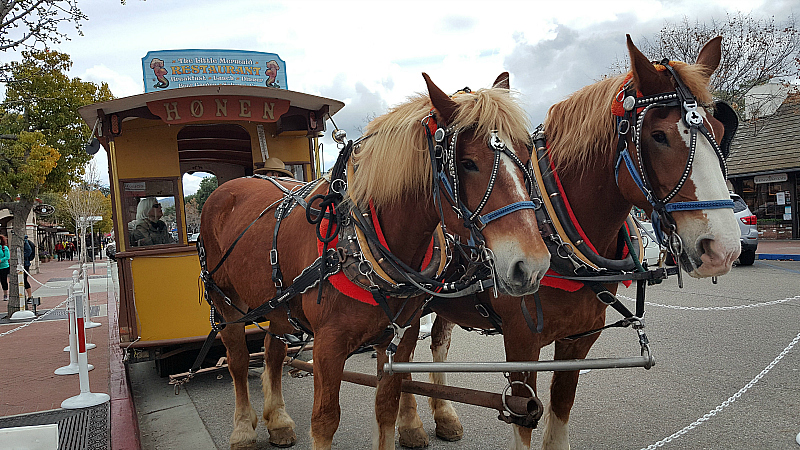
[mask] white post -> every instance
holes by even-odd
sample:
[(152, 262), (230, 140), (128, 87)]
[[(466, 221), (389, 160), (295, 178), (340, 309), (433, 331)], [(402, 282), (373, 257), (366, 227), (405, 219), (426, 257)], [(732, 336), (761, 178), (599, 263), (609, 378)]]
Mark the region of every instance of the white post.
[[(69, 333), (69, 345), (64, 350), (70, 352), (70, 364), (59, 368), (53, 372), (57, 375), (70, 375), (79, 373), (78, 360), (78, 350), (76, 328), (75, 299), (74, 296), (74, 285), (77, 281), (77, 271), (73, 271), (73, 281), (68, 287), (68, 297), (69, 299), (67, 309), (68, 313)], [(94, 370), (94, 365), (88, 364), (88, 371)]]
[(85, 324), (85, 328), (88, 329), (98, 327), (102, 325), (101, 323), (93, 322), (91, 319), (91, 311), (90, 298), (89, 285), (88, 264), (84, 263), (82, 266), (82, 284), (85, 302), (84, 315), (86, 319)]
[(80, 394), (69, 398), (62, 402), (61, 407), (65, 409), (79, 409), (98, 405), (106, 402), (110, 400), (110, 395), (103, 393), (94, 393), (90, 392), (88, 375), (88, 357), (86, 352), (83, 303), (84, 301), (82, 293), (80, 289), (76, 289), (75, 294), (77, 342), (78, 346), (78, 357)]
[(27, 310), (27, 298), (24, 283), (24, 271), (23, 258), (21, 250), (17, 248), (17, 258), (18, 262), (17, 267), (18, 297), (20, 310), (15, 312), (11, 315), (10, 320), (24, 320), (36, 318), (35, 312)]
[[(94, 235), (94, 231), (93, 227), (94, 221), (92, 221), (91, 224), (91, 230), (92, 236), (91, 240), (92, 256), (92, 273), (95, 274), (95, 262), (96, 254), (95, 256)], [(86, 316), (89, 317), (91, 316)]]

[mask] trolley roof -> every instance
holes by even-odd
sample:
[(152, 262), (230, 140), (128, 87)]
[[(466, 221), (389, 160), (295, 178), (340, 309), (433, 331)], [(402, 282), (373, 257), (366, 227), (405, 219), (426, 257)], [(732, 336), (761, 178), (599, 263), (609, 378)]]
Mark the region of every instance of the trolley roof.
[(147, 107), (147, 103), (160, 100), (213, 95), (227, 95), (248, 96), (288, 100), (292, 106), (312, 111), (318, 111), (327, 105), (330, 116), (334, 114), (344, 107), (344, 103), (337, 100), (289, 90), (256, 86), (226, 85), (217, 85), (213, 86), (200, 86), (166, 90), (157, 92), (145, 93), (80, 107), (79, 112), (84, 121), (91, 127), (98, 115), (96, 110), (101, 109), (105, 115), (134, 110)]

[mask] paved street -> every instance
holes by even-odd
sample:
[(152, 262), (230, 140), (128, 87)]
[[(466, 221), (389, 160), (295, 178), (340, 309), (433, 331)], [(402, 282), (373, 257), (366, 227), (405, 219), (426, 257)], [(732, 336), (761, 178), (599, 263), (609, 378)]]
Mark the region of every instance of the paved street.
[[(593, 370), (581, 377), (571, 420), (572, 449), (637, 449), (646, 447), (680, 430), (716, 408), (747, 385), (800, 335), (800, 261), (758, 261), (751, 267), (736, 267), (715, 286), (708, 280), (685, 279), (685, 288), (678, 289), (676, 277), (648, 290), (647, 331), (658, 364), (650, 370), (638, 369)], [(738, 448), (799, 449), (794, 437), (800, 432), (800, 348), (795, 347), (734, 402), (663, 448), (682, 449), (719, 449)], [(227, 440), (231, 430), (233, 403), (232, 387), (229, 373), (198, 376), (176, 398), (165, 380), (156, 378), (152, 363), (138, 363), (130, 369), (145, 448), (183, 448), (181, 434), (189, 431), (193, 448), (228, 448)], [(334, 448), (355, 449), (370, 448), (373, 394), (370, 388), (346, 384), (342, 385), (342, 420), (334, 441)], [(448, 443), (432, 437), (430, 449), (506, 449), (510, 427), (496, 420), (497, 412), (487, 409), (457, 404), (466, 431), (462, 442)], [(310, 448), (309, 430), (313, 379), (285, 377), (283, 383), (287, 409), (297, 423), (298, 449)], [(450, 361), (502, 361), (502, 337), (487, 337), (455, 330)], [(638, 356), (638, 341), (633, 330), (606, 331), (590, 353), (591, 357)], [(453, 385), (499, 392), (506, 386), (501, 374), (451, 374), (448, 379)], [(375, 362), (368, 353), (350, 357), (346, 369), (374, 374)], [(251, 399), (258, 410), (262, 397), (257, 370), (251, 370), (250, 385)], [(424, 398), (418, 397), (422, 419), (430, 437), (435, 427)], [(547, 403), (550, 374), (542, 373), (538, 384), (542, 400)], [(429, 340), (421, 340), (417, 348), (417, 360), (430, 360)], [(268, 448), (266, 428), (259, 424), (259, 448)], [(534, 449), (540, 446), (541, 431), (534, 431)], [(620, 290), (622, 296), (635, 297), (635, 288)], [(768, 305), (744, 308), (725, 307), (773, 302)], [(543, 352), (543, 359), (552, 357), (552, 346)], [(617, 320), (616, 313), (609, 309), (608, 322)], [(418, 375), (414, 379), (423, 380), (428, 376)]]

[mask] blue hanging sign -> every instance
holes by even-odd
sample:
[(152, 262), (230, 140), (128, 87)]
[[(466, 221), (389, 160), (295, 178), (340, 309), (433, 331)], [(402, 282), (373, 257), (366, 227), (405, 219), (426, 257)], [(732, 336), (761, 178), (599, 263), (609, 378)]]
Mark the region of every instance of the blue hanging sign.
[(187, 50), (168, 50), (148, 52), (142, 60), (145, 92), (154, 92), (167, 89), (209, 85), (230, 85), (265, 86), (283, 89), (287, 89), (285, 63), (277, 54), (251, 51), (225, 50), (205, 50), (189, 49)]

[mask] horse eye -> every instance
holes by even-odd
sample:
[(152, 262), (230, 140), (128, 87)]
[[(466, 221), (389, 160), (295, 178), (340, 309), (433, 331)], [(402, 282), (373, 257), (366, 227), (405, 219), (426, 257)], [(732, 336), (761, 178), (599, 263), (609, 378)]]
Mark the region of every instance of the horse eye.
[(657, 143), (664, 144), (668, 144), (668, 142), (667, 137), (665, 133), (661, 131), (657, 131), (652, 133), (652, 137)]
[(461, 160), (461, 164), (464, 169), (468, 171), (473, 171), (475, 172), (480, 171), (479, 170), (476, 164), (472, 160), (468, 159)]

